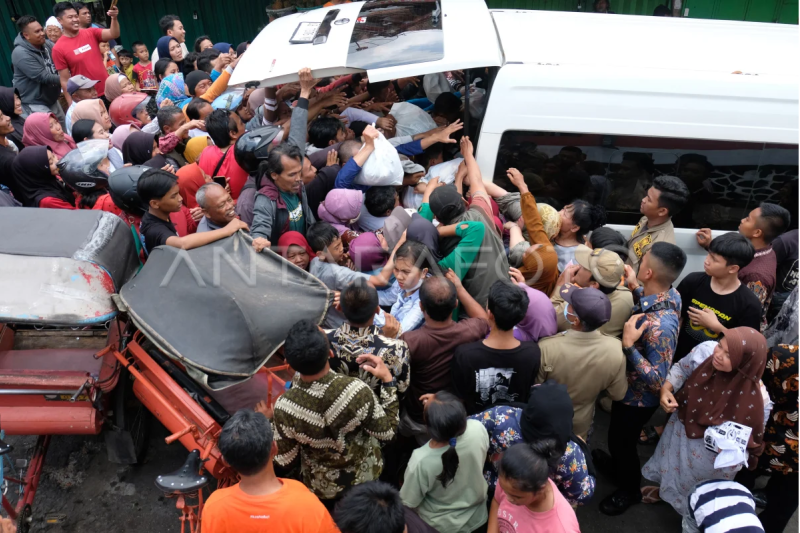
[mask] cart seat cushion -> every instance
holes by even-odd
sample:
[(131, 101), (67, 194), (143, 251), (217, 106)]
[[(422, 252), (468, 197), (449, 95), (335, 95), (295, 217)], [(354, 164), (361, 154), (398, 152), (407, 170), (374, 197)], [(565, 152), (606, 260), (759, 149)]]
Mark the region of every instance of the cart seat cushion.
[(103, 364), (103, 358), (95, 359), (96, 349), (35, 349), (31, 350), (12, 350), (0, 351), (0, 374), (39, 371), (50, 373), (73, 372), (98, 376)]

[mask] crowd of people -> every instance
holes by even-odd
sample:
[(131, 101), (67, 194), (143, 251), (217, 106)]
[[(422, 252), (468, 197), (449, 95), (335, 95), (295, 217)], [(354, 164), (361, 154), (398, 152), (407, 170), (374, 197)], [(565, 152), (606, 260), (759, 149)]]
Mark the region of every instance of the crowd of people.
[[(84, 3), (59, 2), (44, 27), (32, 16), (20, 16), (13, 54), (14, 86), (0, 88), (0, 207), (104, 210), (116, 214), (132, 228), (142, 262), (158, 246), (193, 249), (245, 231), (257, 252), (271, 250), (324, 283), (335, 296), (321, 325), (304, 319), (289, 330), (282, 354), (297, 374), (273, 406), (251, 389), (224, 404), (231, 414), (219, 438), (220, 452), (242, 481), (212, 494), (203, 509), (203, 532), (290, 531), (361, 533), (578, 532), (575, 506), (592, 504), (600, 471), (617, 489), (598, 504), (602, 513), (619, 516), (634, 504), (665, 501), (684, 517), (684, 531), (727, 531), (724, 520), (769, 532), (782, 531), (797, 507), (798, 234), (788, 210), (767, 201), (746, 212), (737, 231), (714, 237), (708, 227), (697, 231), (697, 244), (708, 251), (701, 272), (685, 272), (687, 253), (675, 244), (673, 221), (693, 200), (684, 176), (658, 175), (643, 181), (635, 174), (636, 156), (626, 159), (633, 182), (589, 203), (570, 179), (588, 165), (579, 147), (564, 146), (553, 173), (532, 176), (515, 168), (513, 156), (498, 181), (482, 176), (474, 155), (474, 130), (464, 131), (464, 93), (487, 82), (455, 71), (374, 83), (361, 73), (317, 80), (308, 68), (299, 69), (297, 82), (275, 87), (228, 87), (231, 75), (248, 47), (197, 37), (190, 52), (181, 20), (172, 14), (159, 20), (162, 36), (153, 50), (139, 40), (122, 49), (118, 7), (110, 8), (108, 28), (95, 27)], [(746, 429), (738, 460), (721, 468), (706, 436), (729, 422)], [(642, 215), (630, 236), (606, 226), (603, 205), (629, 203)], [(595, 445), (594, 417), (597, 406), (611, 413), (607, 451)], [(656, 444), (655, 453), (642, 468), (636, 447)], [(761, 475), (770, 476), (764, 492), (751, 492)], [(391, 114), (398, 104), (412, 106), (416, 113)], [(532, 195), (530, 182), (549, 194)]]

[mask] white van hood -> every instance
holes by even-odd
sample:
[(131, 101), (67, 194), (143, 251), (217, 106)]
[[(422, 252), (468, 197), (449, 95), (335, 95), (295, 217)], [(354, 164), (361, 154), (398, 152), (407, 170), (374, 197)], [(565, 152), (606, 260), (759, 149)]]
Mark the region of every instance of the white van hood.
[[(280, 18), (270, 23), (254, 40), (232, 75), (231, 86), (257, 80), (263, 86), (272, 86), (297, 81), (300, 68), (309, 67), (317, 78), (365, 71), (372, 82), (468, 68), (503, 65), (503, 56), (493, 21), (484, 0), (369, 0), (313, 10)], [(325, 42), (301, 42), (304, 29), (311, 38), (328, 13), (337, 10)]]

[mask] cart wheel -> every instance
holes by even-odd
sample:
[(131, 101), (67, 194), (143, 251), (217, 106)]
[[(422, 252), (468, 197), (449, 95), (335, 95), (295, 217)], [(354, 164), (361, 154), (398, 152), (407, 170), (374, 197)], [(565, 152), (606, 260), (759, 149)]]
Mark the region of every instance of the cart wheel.
[(30, 504), (26, 504), (20, 513), (18, 513), (17, 520), (17, 533), (27, 533), (30, 531), (32, 518), (32, 509)]
[(114, 417), (116, 426), (122, 430), (129, 433), (133, 441), (135, 455), (138, 465), (143, 462), (148, 448), (150, 428), (152, 421), (152, 415), (142, 403), (136, 397), (133, 391), (134, 378), (127, 370), (123, 370), (115, 391)]

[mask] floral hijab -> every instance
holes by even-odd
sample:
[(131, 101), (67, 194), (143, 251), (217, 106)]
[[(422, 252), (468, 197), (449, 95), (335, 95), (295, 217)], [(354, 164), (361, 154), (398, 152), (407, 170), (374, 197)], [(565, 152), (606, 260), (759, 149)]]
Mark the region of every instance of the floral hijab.
[(160, 107), (165, 99), (171, 100), (175, 106), (182, 108), (184, 103), (190, 99), (185, 93), (185, 85), (184, 78), (182, 73), (176, 73), (168, 76), (163, 79), (160, 85), (156, 98), (156, 104)]

